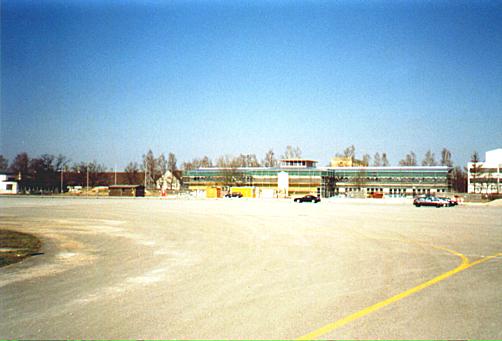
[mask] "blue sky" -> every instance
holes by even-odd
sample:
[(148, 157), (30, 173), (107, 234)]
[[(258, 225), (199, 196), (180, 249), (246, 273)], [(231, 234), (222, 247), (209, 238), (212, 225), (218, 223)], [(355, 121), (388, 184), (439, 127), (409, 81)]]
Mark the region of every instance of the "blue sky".
[(146, 1), (11, 1), (1, 0), (1, 153), (11, 160), (17, 153), (25, 151), (34, 157), (44, 153), (63, 154), (75, 161), (96, 161), (122, 169), (129, 161), (138, 161), (150, 147), (156, 154), (174, 152), (180, 162), (205, 155), (214, 158), (224, 154), (255, 153), (261, 159), (270, 147), (280, 155), (287, 145), (300, 145), (304, 157), (317, 159), (324, 166), (335, 153), (354, 143), (358, 155), (386, 152), (394, 165), (412, 149), (420, 160), (429, 148), (438, 153), (445, 146), (452, 151), (455, 163), (465, 165), (473, 150), (483, 151), (502, 147), (502, 2), (427, 1), (172, 1), (168, 2)]

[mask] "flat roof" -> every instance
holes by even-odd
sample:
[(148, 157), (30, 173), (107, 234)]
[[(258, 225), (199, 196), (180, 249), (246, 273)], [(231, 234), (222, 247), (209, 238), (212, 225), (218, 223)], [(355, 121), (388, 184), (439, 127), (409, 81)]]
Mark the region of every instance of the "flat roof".
[(334, 176), (339, 175), (346, 176), (363, 173), (369, 176), (395, 176), (414, 176), (428, 176), (436, 174), (446, 175), (453, 168), (445, 166), (404, 166), (402, 167), (322, 167), (300, 168), (260, 167), (238, 168), (231, 169), (225, 168), (202, 168), (186, 171), (182, 174), (185, 176), (224, 176), (225, 171), (236, 172), (233, 174), (252, 175), (269, 175), (281, 172), (288, 172), (295, 175), (306, 174), (309, 176), (314, 174), (321, 175), (330, 175)]
[(447, 166), (353, 166), (349, 167), (320, 167), (320, 169), (339, 170), (358, 170), (379, 171), (383, 171), (387, 170), (391, 171), (402, 170), (416, 170), (420, 171), (425, 170), (443, 170), (451, 168)]

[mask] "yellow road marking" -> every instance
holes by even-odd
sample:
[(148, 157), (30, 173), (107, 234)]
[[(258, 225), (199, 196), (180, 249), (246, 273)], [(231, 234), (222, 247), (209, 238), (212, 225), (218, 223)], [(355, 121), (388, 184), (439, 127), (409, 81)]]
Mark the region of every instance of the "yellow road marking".
[(411, 295), (448, 278), (457, 273), (484, 262), (502, 255), (502, 253), (498, 253), (493, 255), (482, 258), (472, 262), (464, 255), (456, 251), (442, 247), (434, 246), (436, 248), (444, 250), (457, 256), (462, 259), (462, 263), (457, 267), (438, 276), (430, 280), (405, 291), (354, 313), (334, 322), (328, 324), (297, 339), (300, 340), (312, 340), (343, 326), (351, 322), (378, 310), (393, 303)]

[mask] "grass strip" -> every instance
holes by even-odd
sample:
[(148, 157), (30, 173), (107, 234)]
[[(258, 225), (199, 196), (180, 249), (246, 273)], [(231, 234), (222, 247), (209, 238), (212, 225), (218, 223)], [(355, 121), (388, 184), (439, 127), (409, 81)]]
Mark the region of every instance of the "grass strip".
[(18, 262), (30, 256), (36, 255), (40, 255), (41, 242), (38, 238), (30, 234), (9, 230), (0, 229), (0, 267), (1, 267)]

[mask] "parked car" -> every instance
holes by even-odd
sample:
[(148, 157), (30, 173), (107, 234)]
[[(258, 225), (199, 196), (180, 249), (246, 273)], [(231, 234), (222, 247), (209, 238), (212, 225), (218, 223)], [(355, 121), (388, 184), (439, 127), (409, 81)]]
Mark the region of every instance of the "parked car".
[(300, 202), (298, 203), (307, 202), (312, 202), (317, 203), (321, 201), (320, 197), (319, 197), (312, 195), (305, 195), (305, 196), (297, 198), (294, 199), (294, 202)]
[(243, 197), (242, 193), (238, 192), (231, 192), (233, 193), (229, 193), (224, 196), (227, 198), (233, 198), (238, 197), (236, 198), (241, 198)]
[(444, 200), (448, 205), (449, 206), (453, 206), (458, 205), (458, 203), (456, 199), (452, 199), (447, 197), (439, 197), (439, 199)]
[(447, 201), (437, 197), (433, 196), (426, 196), (424, 197), (418, 197), (414, 199), (413, 203), (416, 207), (425, 206), (431, 206), (439, 208), (441, 207), (452, 206)]

